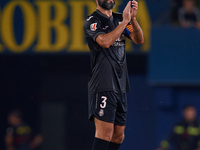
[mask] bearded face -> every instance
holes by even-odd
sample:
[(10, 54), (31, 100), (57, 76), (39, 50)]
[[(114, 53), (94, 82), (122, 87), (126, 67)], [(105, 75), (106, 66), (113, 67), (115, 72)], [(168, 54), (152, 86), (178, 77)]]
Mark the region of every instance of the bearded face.
[(111, 1), (107, 0), (98, 0), (98, 2), (99, 6), (106, 10), (110, 10), (114, 8), (115, 6), (115, 0)]

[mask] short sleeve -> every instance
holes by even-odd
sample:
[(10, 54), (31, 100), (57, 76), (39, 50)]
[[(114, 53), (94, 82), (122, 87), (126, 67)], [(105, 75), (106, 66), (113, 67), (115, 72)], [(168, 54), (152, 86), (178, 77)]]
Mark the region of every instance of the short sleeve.
[(87, 18), (84, 23), (84, 28), (86, 36), (91, 38), (95, 41), (96, 41), (96, 37), (101, 34), (105, 34), (104, 30), (101, 28), (100, 20), (99, 22), (94, 16), (91, 16), (87, 17)]

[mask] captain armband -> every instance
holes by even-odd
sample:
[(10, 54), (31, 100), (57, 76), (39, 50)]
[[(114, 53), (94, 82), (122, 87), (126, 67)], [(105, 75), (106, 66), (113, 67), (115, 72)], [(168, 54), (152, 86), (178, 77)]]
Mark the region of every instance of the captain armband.
[(128, 34), (128, 35), (132, 32), (136, 33), (140, 31), (141, 29), (141, 27), (139, 27), (139, 29), (134, 31), (132, 26), (133, 25), (129, 24), (125, 27), (127, 28), (125, 29)]
[(133, 32), (133, 28), (131, 24), (128, 24), (126, 27), (126, 28), (129, 32)]

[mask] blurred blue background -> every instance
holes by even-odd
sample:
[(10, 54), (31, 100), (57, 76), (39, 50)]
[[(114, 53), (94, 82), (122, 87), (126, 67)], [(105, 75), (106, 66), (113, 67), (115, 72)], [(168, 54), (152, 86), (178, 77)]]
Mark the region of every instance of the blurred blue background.
[[(0, 0), (0, 114), (0, 149), (5, 150), (4, 137), (8, 126), (7, 119), (7, 114), (14, 108), (18, 108), (22, 111), (24, 120), (43, 135), (44, 140), (41, 146), (41, 150), (86, 150), (90, 149), (93, 141), (94, 131), (94, 123), (87, 120), (87, 83), (90, 70), (90, 55), (84, 38), (83, 25), (84, 18), (90, 13), (95, 10), (95, 4), (93, 0), (54, 1), (28, 0), (30, 1), (17, 0)], [(183, 28), (178, 24), (177, 11), (181, 4), (178, 0), (138, 0), (139, 4), (138, 20), (144, 31), (145, 39), (144, 45), (140, 46), (127, 42), (127, 57), (130, 81), (132, 90), (128, 94), (128, 115), (125, 140), (120, 149), (121, 150), (153, 150), (159, 147), (160, 141), (164, 139), (174, 125), (182, 116), (182, 109), (187, 104), (196, 105), (196, 109), (200, 111), (200, 30), (194, 27), (187, 28)], [(123, 12), (124, 7), (128, 1), (116, 0), (116, 4), (115, 11)]]

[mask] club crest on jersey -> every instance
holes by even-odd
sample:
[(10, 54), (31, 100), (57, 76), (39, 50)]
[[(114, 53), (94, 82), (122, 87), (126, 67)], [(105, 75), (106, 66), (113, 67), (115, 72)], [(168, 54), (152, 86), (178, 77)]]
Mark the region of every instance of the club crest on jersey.
[(99, 114), (100, 117), (104, 116), (104, 110), (102, 109), (100, 109)]
[(94, 23), (90, 25), (90, 29), (93, 31), (96, 31), (97, 27), (97, 23)]

